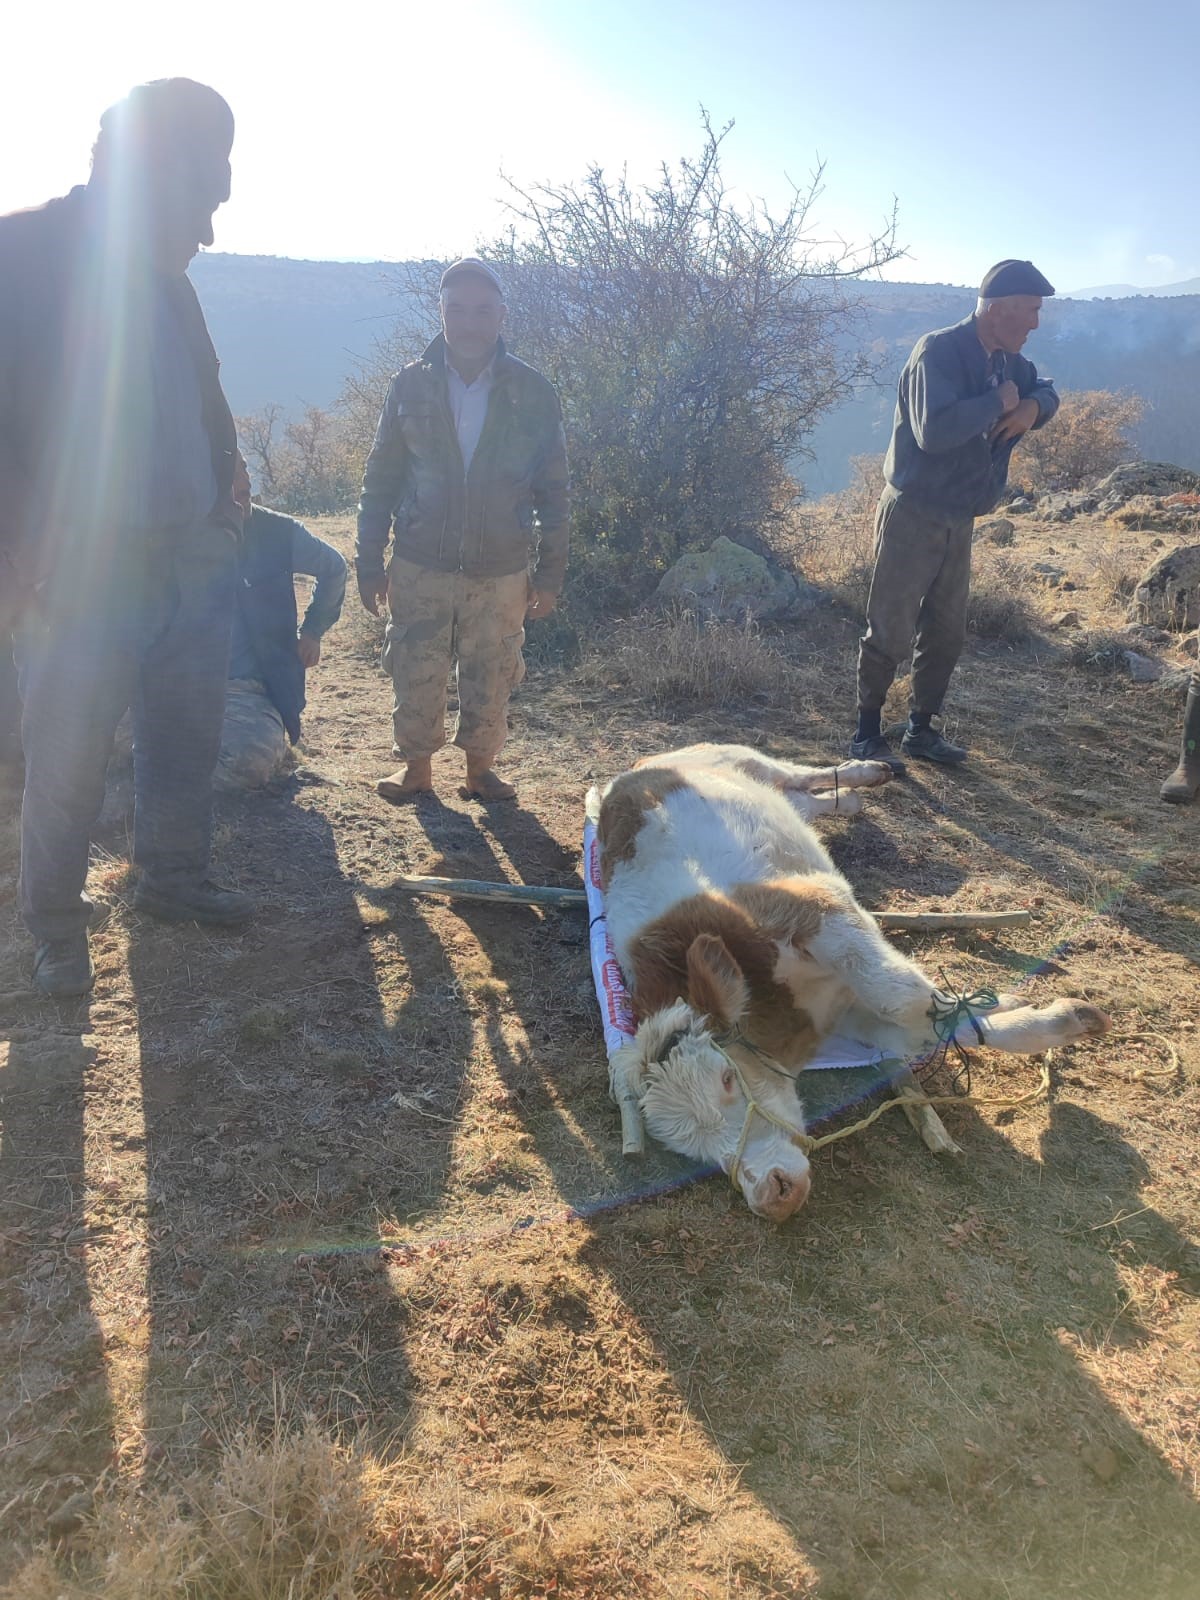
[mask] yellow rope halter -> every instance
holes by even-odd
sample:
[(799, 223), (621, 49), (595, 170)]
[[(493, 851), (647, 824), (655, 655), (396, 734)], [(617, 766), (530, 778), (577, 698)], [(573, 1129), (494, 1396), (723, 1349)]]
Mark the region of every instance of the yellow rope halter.
[[(868, 1128), (886, 1112), (897, 1107), (952, 1105), (962, 1107), (989, 1107), (995, 1110), (1020, 1108), (1050, 1097), (1050, 1068), (1053, 1052), (1048, 1050), (1039, 1064), (1039, 1081), (1034, 1088), (1018, 1096), (998, 1097), (952, 1095), (910, 1097), (898, 1096), (879, 1105), (863, 1118), (850, 1125), (815, 1139), (803, 1133), (761, 1105), (753, 1096), (742, 1069), (716, 1037), (711, 1041), (732, 1067), (747, 1104), (742, 1130), (729, 1173), (731, 1183), (738, 1188), (741, 1163), (754, 1114), (782, 1131), (807, 1155)], [(1165, 1046), (1171, 1058), (1171, 1066), (1165, 1069), (1136, 1069), (1131, 1075), (1134, 1080), (1147, 1077), (1176, 1075), (1179, 1069), (1178, 1054), (1169, 1040), (1157, 1033), (1142, 1032), (1108, 1036), (1114, 1042), (1121, 1040), (1152, 1039)], [(789, 1073), (763, 1051), (742, 1036), (733, 1035), (729, 1041), (741, 1044), (755, 1055), (772, 1071), (795, 1082), (796, 1074)], [(902, 1069), (906, 1064), (897, 1058), (894, 1065)], [(893, 1063), (886, 1060), (876, 1064), (883, 1068)]]

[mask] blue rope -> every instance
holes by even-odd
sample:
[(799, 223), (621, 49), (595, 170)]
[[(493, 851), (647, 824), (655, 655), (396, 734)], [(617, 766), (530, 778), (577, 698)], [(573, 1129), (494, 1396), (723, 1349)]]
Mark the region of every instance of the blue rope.
[(984, 1034), (976, 1013), (993, 1009), (999, 1004), (996, 990), (986, 987), (960, 994), (948, 981), (943, 971), (938, 970), (943, 991), (934, 991), (930, 1011), (934, 1032), (941, 1045), (927, 1064), (926, 1070), (933, 1072), (947, 1064), (950, 1048), (954, 1049), (959, 1063), (952, 1075), (952, 1092), (969, 1095), (971, 1086), (969, 1055), (955, 1036), (959, 1025), (965, 1021), (971, 1025), (980, 1044), (984, 1043)]

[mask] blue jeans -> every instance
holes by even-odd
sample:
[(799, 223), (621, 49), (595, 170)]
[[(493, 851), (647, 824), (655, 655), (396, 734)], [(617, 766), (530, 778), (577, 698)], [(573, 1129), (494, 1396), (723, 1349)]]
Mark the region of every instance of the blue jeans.
[(91, 592), (71, 593), (71, 573), (59, 573), (38, 610), (26, 614), (15, 638), (26, 770), (21, 833), (21, 911), (36, 940), (60, 940), (85, 929), (92, 904), (84, 891), (91, 831), (103, 803), (106, 771), (116, 725), (132, 706), (134, 742), (134, 862), (158, 885), (197, 883), (208, 875), (211, 838), (211, 780), (220, 742), (238, 549), (230, 533), (210, 523), (166, 535), (117, 564)]

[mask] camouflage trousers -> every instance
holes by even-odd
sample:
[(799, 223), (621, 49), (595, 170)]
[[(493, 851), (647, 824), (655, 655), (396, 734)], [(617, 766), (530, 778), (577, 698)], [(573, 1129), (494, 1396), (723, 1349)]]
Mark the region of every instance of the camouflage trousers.
[(288, 749), (288, 739), (280, 714), (267, 696), (263, 683), (257, 679), (231, 679), (228, 683), (219, 754), (213, 777), (214, 788), (225, 791), (255, 789), (264, 785), (280, 770)]
[(437, 573), (397, 557), (389, 568), (389, 617), (383, 653), (383, 668), (391, 674), (394, 690), (393, 726), (395, 754), (405, 759), (427, 758), (446, 743), (447, 684), (452, 666), (456, 670), (458, 713), (453, 740), (475, 764), (490, 765), (507, 738), (507, 708), (512, 690), (524, 679), (524, 620), (528, 594), (527, 572), (495, 578), (472, 578), (460, 573)]

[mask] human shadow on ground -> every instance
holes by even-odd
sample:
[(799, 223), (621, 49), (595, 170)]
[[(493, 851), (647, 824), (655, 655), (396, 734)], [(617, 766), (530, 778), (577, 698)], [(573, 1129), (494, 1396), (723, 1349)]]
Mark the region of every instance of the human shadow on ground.
[(288, 1431), (309, 1417), (335, 1433), (356, 1429), (385, 1452), (401, 1448), (409, 1418), (408, 1313), (390, 1287), (380, 1242), (398, 1218), (409, 1223), (439, 1209), (473, 1037), (445, 953), (415, 905), (391, 919), (374, 915), (362, 893), (356, 865), (373, 858), (389, 831), (385, 817), (363, 819), (331, 784), (313, 805), (308, 785), (288, 777), (260, 794), (221, 800), (217, 836), (221, 871), (259, 897), (259, 915), (245, 931), (204, 930), (129, 917), (129, 969), (135, 1005), (151, 1220), (145, 1426), (148, 1459), (169, 1461), (174, 1471), (241, 1430)]

